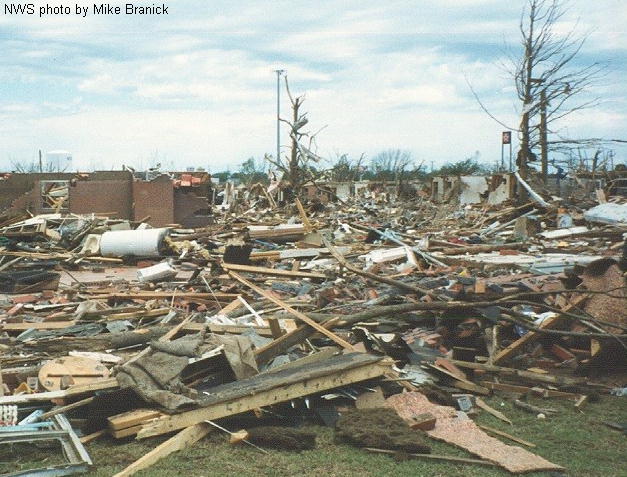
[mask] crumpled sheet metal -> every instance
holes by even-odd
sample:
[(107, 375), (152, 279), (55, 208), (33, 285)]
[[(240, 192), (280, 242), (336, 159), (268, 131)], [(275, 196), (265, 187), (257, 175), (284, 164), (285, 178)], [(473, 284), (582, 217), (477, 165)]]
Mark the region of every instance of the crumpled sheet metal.
[(391, 396), (386, 401), (387, 405), (395, 409), (402, 418), (411, 422), (411, 418), (424, 413), (430, 413), (436, 417), (436, 425), (434, 429), (426, 432), (430, 437), (450, 443), (462, 448), (484, 459), (497, 464), (514, 473), (550, 470), (564, 470), (561, 466), (554, 464), (545, 459), (519, 447), (507, 445), (485, 433), (470, 419), (466, 417), (460, 417), (454, 408), (431, 403), (423, 394), (416, 392), (409, 392)]

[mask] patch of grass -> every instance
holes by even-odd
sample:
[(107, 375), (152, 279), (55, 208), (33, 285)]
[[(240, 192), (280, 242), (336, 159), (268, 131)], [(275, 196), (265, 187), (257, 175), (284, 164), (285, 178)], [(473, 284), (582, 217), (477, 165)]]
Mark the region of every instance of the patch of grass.
[[(267, 456), (245, 445), (230, 446), (226, 434), (216, 432), (189, 448), (165, 458), (153, 467), (138, 473), (137, 477), (200, 476), (291, 476), (296, 475), (318, 477), (350, 476), (369, 477), (389, 476), (478, 477), (504, 476), (512, 474), (498, 468), (464, 464), (438, 463), (420, 460), (398, 462), (388, 456), (371, 454), (363, 450), (334, 443), (333, 430), (318, 426), (308, 426), (307, 430), (315, 432), (318, 436), (316, 449), (300, 452), (270, 450)], [(569, 476), (594, 477), (627, 476), (624, 466), (625, 436), (601, 424), (602, 420), (627, 421), (627, 398), (604, 397), (601, 402), (587, 405), (582, 413), (576, 412), (572, 402), (555, 400), (532, 400), (535, 405), (559, 409), (559, 414), (543, 421), (516, 408), (510, 402), (494, 397), (487, 400), (489, 404), (505, 413), (515, 423), (512, 427), (483, 412), (475, 421), (499, 429), (534, 443), (538, 446), (530, 450), (557, 464), (564, 466)], [(86, 446), (95, 464), (90, 476), (99, 477), (112, 476), (162, 442), (166, 438), (161, 437), (141, 441), (101, 438)], [(43, 449), (22, 449), (19, 455), (11, 455), (9, 461), (5, 461), (6, 454), (0, 454), (0, 471), (5, 472), (40, 464), (46, 457)], [(473, 457), (463, 450), (425, 437), (425, 441), (432, 447), (432, 454)], [(548, 476), (548, 473), (531, 473), (532, 477)], [(517, 445), (502, 439), (506, 444)]]

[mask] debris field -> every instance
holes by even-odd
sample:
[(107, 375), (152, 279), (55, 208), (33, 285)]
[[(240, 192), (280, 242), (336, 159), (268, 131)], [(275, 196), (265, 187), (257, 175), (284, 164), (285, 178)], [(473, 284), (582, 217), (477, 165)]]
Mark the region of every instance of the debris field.
[[(61, 443), (65, 463), (10, 475), (69, 475), (88, 471), (100, 464), (89, 456), (89, 443), (106, 435), (124, 445), (128, 440), (167, 435), (167, 439), (116, 475), (129, 476), (215, 432), (235, 446), (249, 446), (261, 453), (315, 450), (316, 435), (298, 427), (305, 421), (334, 427), (336, 441), (396, 457), (499, 467), (513, 473), (568, 470), (568, 462), (552, 462), (535, 453), (532, 444), (514, 435), (473, 422), (479, 412), (514, 425), (507, 415), (485, 403), (486, 396), (497, 395), (541, 419), (553, 419), (552, 400), (570, 402), (573, 418), (600, 399), (625, 399), (626, 330), (627, 200), (601, 193), (565, 203), (526, 184), (529, 202), (460, 204), (454, 197), (438, 202), (417, 194), (411, 199), (373, 192), (322, 203), (312, 200), (277, 203), (264, 193), (231, 199), (230, 206), (215, 209), (212, 224), (193, 229), (174, 224), (155, 228), (147, 222), (121, 219), (101, 214), (52, 213), (36, 215), (5, 213), (0, 217), (0, 443), (7, 446), (53, 440)], [(430, 453), (433, 439), (467, 450), (469, 458)], [(607, 423), (624, 431), (625, 423)]]

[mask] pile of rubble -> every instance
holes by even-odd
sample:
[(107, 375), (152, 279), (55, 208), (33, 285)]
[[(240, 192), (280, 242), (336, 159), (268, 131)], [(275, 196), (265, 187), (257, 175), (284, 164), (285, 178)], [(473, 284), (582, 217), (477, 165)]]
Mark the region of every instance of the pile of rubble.
[[(129, 475), (196, 441), (217, 428), (231, 434), (230, 441), (265, 451), (269, 447), (303, 449), (315, 447), (315, 436), (289, 427), (276, 428), (276, 422), (299, 413), (335, 427), (338, 439), (380, 454), (402, 452), (410, 457), (499, 466), (512, 472), (563, 469), (521, 447), (506, 444), (493, 436), (522, 445), (529, 444), (514, 436), (476, 425), (470, 417), (479, 410), (509, 423), (509, 418), (481, 399), (496, 392), (513, 400), (515, 406), (541, 416), (551, 415), (551, 406), (538, 406), (532, 398), (571, 400), (575, 413), (600, 394), (627, 393), (607, 372), (620, 370), (626, 359), (627, 203), (616, 198), (587, 208), (550, 203), (530, 190), (531, 201), (522, 205), (437, 205), (425, 200), (391, 203), (372, 197), (325, 204), (296, 202), (281, 208), (265, 198), (222, 210), (213, 225), (198, 229), (152, 228), (147, 224), (92, 215), (53, 214), (29, 217), (6, 213), (0, 221), (0, 444), (60, 439), (69, 461), (54, 468), (56, 476), (85, 471), (94, 464), (83, 445), (107, 433), (117, 439), (175, 434), (117, 475)], [(430, 454), (429, 437), (467, 449), (476, 459)], [(228, 431), (219, 420), (255, 413), (258, 425)]]

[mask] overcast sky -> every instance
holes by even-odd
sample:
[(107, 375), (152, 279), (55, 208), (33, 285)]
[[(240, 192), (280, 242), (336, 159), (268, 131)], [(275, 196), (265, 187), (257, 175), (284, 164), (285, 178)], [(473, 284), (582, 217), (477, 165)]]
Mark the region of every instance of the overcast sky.
[[(406, 149), (428, 165), (460, 160), (479, 152), (482, 162), (493, 162), (500, 158), (500, 126), (479, 109), (465, 81), (467, 77), (490, 110), (505, 123), (517, 126), (516, 99), (511, 78), (498, 66), (509, 48), (519, 52), (518, 23), (524, 0), (390, 0), (244, 1), (170, 0), (168, 16), (78, 16), (9, 16), (0, 11), (0, 169), (11, 169), (11, 161), (28, 162), (36, 160), (38, 150), (66, 149), (73, 154), (75, 167), (85, 170), (119, 168), (123, 163), (145, 168), (157, 160), (170, 170), (200, 165), (214, 172), (238, 167), (246, 158), (276, 151), (276, 68), (286, 68), (293, 93), (306, 93), (305, 110), (309, 112), (311, 131), (327, 126), (318, 136), (318, 154), (331, 159), (342, 153), (372, 157), (385, 148)], [(573, 0), (559, 31), (569, 31), (578, 20), (577, 30), (591, 34), (580, 55), (581, 62), (609, 62), (608, 75), (591, 94), (602, 96), (603, 104), (565, 120), (562, 131), (573, 137), (627, 138), (627, 3), (623, 0)], [(60, 1), (50, 4), (83, 5), (93, 8), (93, 2)], [(625, 158), (627, 147), (616, 147), (617, 158)], [(290, 114), (283, 94), (283, 115)]]

